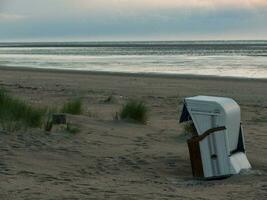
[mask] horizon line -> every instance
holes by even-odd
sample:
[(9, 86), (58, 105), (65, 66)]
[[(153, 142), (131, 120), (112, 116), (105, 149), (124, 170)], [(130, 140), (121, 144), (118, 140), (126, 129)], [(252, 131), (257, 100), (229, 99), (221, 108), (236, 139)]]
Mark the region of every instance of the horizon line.
[(21, 43), (93, 43), (112, 42), (222, 42), (226, 41), (233, 42), (246, 42), (244, 41), (251, 42), (258, 42), (267, 41), (267, 39), (188, 39), (186, 40), (60, 40), (62, 41), (58, 40), (48, 40), (46, 41), (42, 40), (36, 41), (38, 40), (26, 41), (19, 41), (21, 40), (15, 41), (17, 40), (11, 41), (1, 41), (0, 39), (0, 44), (4, 44)]

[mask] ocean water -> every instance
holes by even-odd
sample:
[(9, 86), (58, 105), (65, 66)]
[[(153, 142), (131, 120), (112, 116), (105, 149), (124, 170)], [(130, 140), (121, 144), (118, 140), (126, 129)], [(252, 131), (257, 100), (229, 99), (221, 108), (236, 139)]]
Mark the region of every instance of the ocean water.
[(137, 73), (153, 73), (176, 74), (210, 75), (221, 76), (259, 78), (267, 78), (267, 41), (190, 41), (188, 42), (83, 42), (61, 43), (0, 43), (0, 66), (13, 67), (24, 67), (50, 69), (62, 69), (92, 71), (118, 72)]

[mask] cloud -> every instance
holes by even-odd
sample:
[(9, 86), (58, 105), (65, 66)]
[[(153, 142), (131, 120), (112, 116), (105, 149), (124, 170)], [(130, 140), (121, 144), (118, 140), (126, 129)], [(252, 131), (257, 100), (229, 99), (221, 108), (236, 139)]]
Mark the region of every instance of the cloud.
[(267, 19), (267, 0), (4, 0), (0, 0), (0, 20), (1, 26), (0, 39), (25, 38), (88, 38), (92, 39), (97, 38), (139, 39), (143, 38), (152, 39), (159, 38), (164, 39), (196, 38), (207, 37), (214, 38), (219, 37), (224, 38), (228, 38), (235, 35), (239, 38), (244, 38), (247, 34), (251, 37), (259, 35), (267, 35), (267, 27), (265, 26)]
[(17, 14), (1, 13), (0, 14), (0, 22), (2, 21), (6, 22), (10, 22), (19, 21), (27, 18), (25, 17), (27, 16)]
[(82, 9), (106, 8), (110, 9), (117, 8), (125, 8), (132, 9), (136, 8), (140, 9), (153, 9), (158, 8), (156, 9), (177, 8), (226, 8), (224, 7), (233, 8), (252, 8), (264, 6), (267, 6), (267, 0), (68, 0), (68, 3), (73, 4)]
[(26, 15), (33, 18), (55, 18), (53, 17), (61, 18), (74, 16), (78, 16), (82, 17), (87, 16), (96, 16), (101, 17), (100, 14), (106, 16), (110, 14), (114, 16), (132, 16), (145, 14), (149, 16), (149, 12), (158, 12), (174, 10), (183, 13), (198, 12), (196, 13), (230, 9), (238, 9), (236, 10), (244, 9), (253, 11), (258, 9), (267, 8), (267, 0), (8, 0), (0, 0), (0, 9), (7, 13), (15, 13), (19, 15)]

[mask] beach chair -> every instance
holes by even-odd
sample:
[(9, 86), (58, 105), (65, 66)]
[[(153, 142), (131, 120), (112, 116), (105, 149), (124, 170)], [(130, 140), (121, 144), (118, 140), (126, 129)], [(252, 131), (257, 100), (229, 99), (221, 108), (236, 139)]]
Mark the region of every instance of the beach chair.
[(196, 133), (187, 141), (188, 145), (192, 169), (194, 177), (205, 178), (209, 179), (225, 177), (240, 173), (241, 170), (252, 168), (247, 158), (245, 149), (244, 136), (241, 120), (240, 107), (233, 99), (220, 97), (202, 96), (194, 96), (196, 97), (185, 98), (183, 109), (180, 119), (180, 123), (189, 122), (191, 121)]

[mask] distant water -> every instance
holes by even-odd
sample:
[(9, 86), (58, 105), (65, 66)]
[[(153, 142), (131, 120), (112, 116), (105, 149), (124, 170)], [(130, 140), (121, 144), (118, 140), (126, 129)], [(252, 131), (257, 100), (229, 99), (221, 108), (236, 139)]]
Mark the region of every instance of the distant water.
[(189, 42), (90, 42), (84, 43), (80, 42), (66, 43), (0, 43), (0, 66), (17, 67), (25, 67), (51, 69), (62, 69), (92, 71), (119, 72), (142, 73), (188, 74), (242, 77), (259, 78), (267, 78), (267, 41), (191, 41)]

